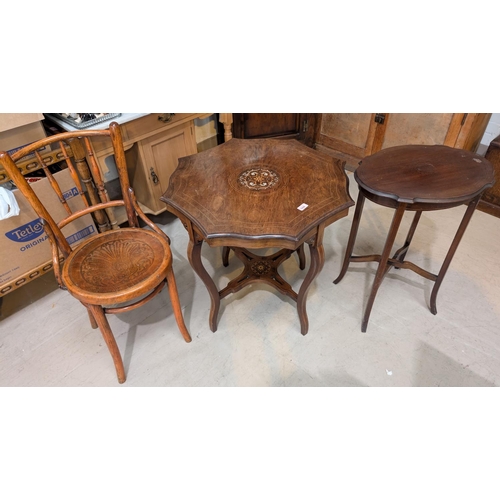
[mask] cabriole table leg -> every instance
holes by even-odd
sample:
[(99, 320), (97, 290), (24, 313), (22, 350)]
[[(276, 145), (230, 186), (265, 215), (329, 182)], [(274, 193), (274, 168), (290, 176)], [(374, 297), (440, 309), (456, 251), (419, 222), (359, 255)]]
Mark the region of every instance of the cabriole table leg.
[(220, 300), (219, 293), (215, 284), (203, 265), (201, 258), (201, 251), (203, 240), (199, 240), (194, 242), (191, 238), (188, 245), (187, 253), (189, 261), (192, 267), (204, 283), (209, 293), (211, 300), (211, 307), (209, 321), (209, 325), (212, 332), (217, 331), (217, 322), (220, 305)]
[(311, 261), (309, 269), (299, 290), (297, 297), (297, 309), (300, 321), (302, 335), (307, 335), (309, 323), (306, 308), (306, 301), (309, 288), (316, 276), (319, 274), (323, 267), (324, 263), (324, 250), (322, 241), (323, 237), (324, 227), (322, 224), (318, 229), (318, 232), (312, 242), (308, 242), (310, 250)]

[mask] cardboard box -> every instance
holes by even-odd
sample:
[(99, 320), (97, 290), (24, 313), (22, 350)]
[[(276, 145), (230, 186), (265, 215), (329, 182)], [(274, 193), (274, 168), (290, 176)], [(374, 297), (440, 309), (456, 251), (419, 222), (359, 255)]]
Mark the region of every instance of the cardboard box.
[[(37, 114), (26, 114), (30, 119), (21, 114), (0, 114), (0, 150), (9, 152), (11, 154), (29, 144), (38, 140), (46, 138), (46, 133), (44, 128), (39, 120), (29, 121), (37, 118)], [(45, 152), (52, 150), (48, 145), (38, 151)], [(34, 153), (26, 156), (26, 158), (35, 157)]]
[[(17, 190), (13, 191), (20, 208), (20, 214), (0, 221), (0, 288), (5, 284), (48, 262), (52, 262), (52, 254), (50, 244), (47, 236), (38, 217), (22, 194)], [(46, 177), (30, 185), (57, 223), (69, 215), (51, 187)], [(97, 232), (91, 215), (87, 215), (63, 227), (63, 233), (73, 248)], [(81, 209), (85, 206), (72, 180), (68, 170), (63, 170), (54, 175), (68, 204), (72, 211)]]
[(2, 132), (20, 127), (29, 124), (42, 121), (44, 119), (44, 115), (41, 113), (0, 113), (0, 132)]

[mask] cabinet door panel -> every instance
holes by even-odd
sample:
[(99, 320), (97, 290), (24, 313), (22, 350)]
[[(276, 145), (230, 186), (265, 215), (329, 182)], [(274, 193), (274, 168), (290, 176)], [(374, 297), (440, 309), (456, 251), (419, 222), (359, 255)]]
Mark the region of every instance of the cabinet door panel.
[(321, 115), (317, 113), (232, 113), (232, 131), (233, 137), (245, 139), (266, 138), (291, 139), (295, 139), (312, 148), (316, 138), (317, 127), (319, 119)]
[(365, 148), (369, 130), (371, 117), (371, 113), (349, 113), (347, 114), (323, 114), (320, 133), (330, 137), (334, 137), (339, 140), (360, 148)]
[(370, 113), (326, 113), (322, 115), (320, 130), (319, 133), (318, 144), (323, 145), (333, 150), (339, 151), (356, 158), (362, 158), (371, 151), (377, 125), (374, 119), (374, 115)]
[(382, 149), (407, 144), (444, 144), (453, 117), (453, 113), (441, 114), (443, 113), (390, 113), (388, 116), (388, 122), (386, 128), (382, 145)]
[(281, 136), (285, 136), (299, 133), (299, 123), (300, 115), (297, 113), (244, 113), (242, 114), (233, 114), (233, 120), (234, 137), (246, 139)]
[(152, 197), (149, 201), (152, 209), (156, 212), (165, 208), (163, 203), (159, 199), (163, 193), (167, 190), (170, 177), (177, 166), (179, 157), (191, 155), (197, 152), (196, 142), (192, 123), (176, 127), (167, 132), (160, 133), (140, 141), (143, 159), (143, 166)]
[(442, 144), (453, 147), (475, 151), (484, 133), (491, 114), (477, 113), (397, 113), (373, 114), (354, 113), (350, 114), (333, 114), (323, 113), (321, 117), (321, 123), (315, 143), (315, 148), (347, 161), (346, 168), (354, 170), (359, 160), (384, 148), (408, 144)]

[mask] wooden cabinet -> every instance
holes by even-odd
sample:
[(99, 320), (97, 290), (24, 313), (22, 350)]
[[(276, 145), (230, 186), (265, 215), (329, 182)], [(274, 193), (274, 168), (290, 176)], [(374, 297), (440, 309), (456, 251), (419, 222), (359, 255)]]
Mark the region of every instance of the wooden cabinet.
[(233, 137), (249, 139), (256, 138), (273, 138), (296, 139), (309, 146), (313, 145), (314, 138), (315, 122), (317, 115), (312, 113), (235, 113), (232, 118), (233, 120)]
[(158, 213), (165, 210), (165, 204), (159, 199), (167, 189), (170, 177), (177, 166), (179, 158), (197, 153), (193, 122), (190, 122), (155, 134), (139, 142), (139, 159), (132, 183), (136, 190), (136, 194), (139, 201), (151, 209), (152, 213)]
[(348, 167), (355, 168), (360, 160), (364, 157), (385, 148), (406, 144), (441, 144), (473, 151), (477, 149), (491, 115), (486, 113), (341, 113), (337, 114), (323, 113), (316, 122), (315, 139), (315, 148), (345, 160)]
[(479, 204), (478, 209), (500, 218), (500, 135), (491, 142), (485, 155), (485, 158), (490, 161), (494, 168), (496, 181), (493, 187), (485, 191)]
[[(165, 204), (160, 201), (160, 197), (167, 189), (170, 176), (177, 166), (179, 158), (197, 153), (197, 147), (194, 128), (194, 119), (207, 117), (212, 114), (161, 114), (157, 113), (148, 115), (126, 123), (121, 126), (130, 181), (139, 202), (145, 212), (151, 214), (158, 214), (166, 209)], [(113, 168), (114, 162), (112, 152), (107, 143), (94, 145), (95, 154), (104, 177)]]

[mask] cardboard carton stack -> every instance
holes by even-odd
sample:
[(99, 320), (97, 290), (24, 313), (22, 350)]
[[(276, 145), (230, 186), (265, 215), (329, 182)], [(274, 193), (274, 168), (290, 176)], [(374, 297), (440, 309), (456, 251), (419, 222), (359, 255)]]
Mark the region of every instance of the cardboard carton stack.
[[(12, 153), (28, 144), (46, 137), (46, 134), (41, 122), (44, 118), (43, 114), (39, 113), (22, 113), (14, 114), (0, 113), (0, 150)], [(43, 151), (50, 150), (46, 146)]]
[[(0, 297), (31, 280), (52, 269), (52, 256), (50, 244), (38, 217), (22, 194), (15, 188), (13, 192), (20, 209), (19, 215), (0, 220)], [(11, 115), (0, 114), (0, 150), (13, 151), (44, 137), (45, 132), (39, 120), (44, 118), (41, 114)], [(68, 215), (46, 177), (30, 184), (36, 194), (57, 223)], [(97, 232), (92, 217), (88, 215), (67, 225), (62, 231), (73, 248)], [(67, 169), (54, 174), (68, 204), (72, 211), (84, 208), (84, 203)]]

